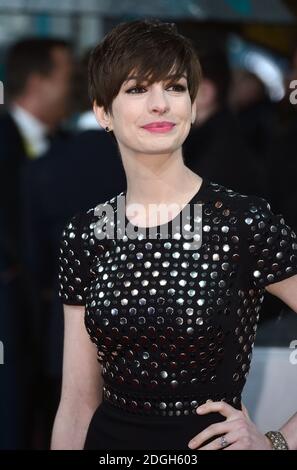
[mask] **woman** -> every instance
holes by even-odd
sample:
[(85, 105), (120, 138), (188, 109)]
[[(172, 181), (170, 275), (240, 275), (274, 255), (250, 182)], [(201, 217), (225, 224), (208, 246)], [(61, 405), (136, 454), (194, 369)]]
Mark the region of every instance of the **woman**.
[[(277, 447), (297, 448), (297, 414), (277, 433), (265, 435), (258, 431), (241, 405), (241, 394), (248, 372), (261, 303), (266, 289), (286, 302), (293, 310), (297, 310), (297, 271), (295, 234), (286, 226), (281, 218), (273, 214), (265, 200), (241, 195), (204, 179), (190, 171), (183, 163), (182, 145), (195, 118), (195, 102), (200, 76), (199, 62), (189, 41), (178, 34), (173, 24), (145, 21), (122, 24), (113, 29), (93, 51), (89, 68), (90, 92), (97, 121), (116, 138), (127, 179), (127, 190), (104, 204), (73, 217), (63, 232), (60, 262), (61, 297), (64, 303), (65, 321), (64, 361), (62, 395), (53, 430), (52, 449), (271, 449)], [(161, 202), (170, 211), (158, 210)]]

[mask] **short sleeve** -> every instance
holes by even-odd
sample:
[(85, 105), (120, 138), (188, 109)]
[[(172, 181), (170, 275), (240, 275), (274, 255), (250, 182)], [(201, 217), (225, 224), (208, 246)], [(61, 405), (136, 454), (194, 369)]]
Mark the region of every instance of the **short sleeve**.
[(87, 271), (81, 243), (81, 236), (80, 232), (81, 222), (80, 223), (81, 215), (78, 214), (71, 218), (63, 230), (60, 244), (59, 267), (59, 296), (64, 304), (73, 305), (85, 305), (85, 297), (88, 274)]
[(249, 206), (244, 215), (244, 225), (247, 232), (247, 268), (249, 277), (253, 285), (259, 288), (263, 288), (268, 285), (286, 279), (297, 273), (297, 241), (295, 232), (286, 224), (282, 215), (277, 215), (272, 212), (270, 205), (265, 199), (259, 198), (254, 198), (253, 202), (250, 202)]

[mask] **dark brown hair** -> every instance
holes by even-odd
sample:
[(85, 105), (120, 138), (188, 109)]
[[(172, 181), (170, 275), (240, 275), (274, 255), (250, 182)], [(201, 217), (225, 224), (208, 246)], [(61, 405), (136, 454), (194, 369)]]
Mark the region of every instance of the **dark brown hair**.
[(148, 84), (168, 79), (166, 78), (174, 73), (173, 79), (178, 79), (186, 72), (190, 97), (192, 104), (196, 97), (201, 77), (200, 64), (193, 45), (190, 40), (179, 34), (174, 23), (164, 23), (157, 20), (138, 20), (136, 21), (122, 23), (113, 28), (93, 50), (89, 62), (89, 93), (92, 104), (94, 100), (98, 106), (103, 106), (106, 112), (112, 112), (112, 102), (117, 95), (123, 83), (132, 71), (137, 77), (138, 84), (146, 80)]
[(7, 90), (10, 97), (14, 97), (22, 93), (25, 89), (28, 79), (33, 73), (37, 73), (41, 75), (47, 76), (52, 72), (54, 65), (52, 54), (53, 49), (58, 48), (65, 48), (71, 50), (71, 44), (64, 40), (57, 38), (25, 38), (27, 39), (22, 39), (12, 45), (9, 50), (6, 58), (5, 75), (6, 80), (5, 81)]

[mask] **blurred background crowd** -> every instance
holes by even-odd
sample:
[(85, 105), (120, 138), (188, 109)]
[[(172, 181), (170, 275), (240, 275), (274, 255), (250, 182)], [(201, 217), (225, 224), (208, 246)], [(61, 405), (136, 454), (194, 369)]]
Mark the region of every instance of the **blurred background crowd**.
[[(50, 433), (59, 398), (62, 369), (63, 319), (62, 306), (57, 296), (57, 264), (61, 231), (67, 220), (76, 213), (106, 200), (125, 189), (126, 181), (117, 148), (112, 139), (95, 121), (87, 91), (87, 62), (90, 49), (118, 22), (147, 17), (175, 22), (180, 32), (193, 40), (201, 61), (203, 78), (197, 99), (197, 119), (184, 145), (185, 163), (203, 177), (243, 193), (265, 197), (271, 204), (273, 211), (284, 215), (287, 223), (297, 230), (297, 156), (295, 146), (297, 124), (297, 2), (276, 0), (191, 0), (151, 1), (146, 5), (130, 0), (120, 2), (103, 0), (65, 1), (0, 1), (0, 78), (3, 84), (3, 98), (0, 109), (0, 337), (2, 356), (0, 360), (0, 449), (45, 449), (49, 447)], [(287, 345), (296, 326), (286, 307), (268, 295), (262, 311), (258, 340), (261, 345)]]

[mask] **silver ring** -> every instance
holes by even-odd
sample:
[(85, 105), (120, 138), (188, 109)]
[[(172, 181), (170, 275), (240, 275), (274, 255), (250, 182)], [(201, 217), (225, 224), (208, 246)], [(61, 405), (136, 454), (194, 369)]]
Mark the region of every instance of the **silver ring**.
[(221, 448), (223, 448), (229, 445), (229, 443), (225, 437), (224, 435), (220, 437), (220, 442)]

